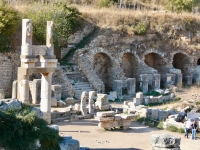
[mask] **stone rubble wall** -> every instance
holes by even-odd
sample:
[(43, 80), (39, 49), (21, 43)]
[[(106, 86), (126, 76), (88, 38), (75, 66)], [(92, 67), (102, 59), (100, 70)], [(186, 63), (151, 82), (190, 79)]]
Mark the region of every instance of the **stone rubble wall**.
[(63, 70), (60, 66), (57, 66), (55, 73), (53, 73), (52, 80), (52, 85), (54, 84), (58, 84), (62, 85), (62, 94), (61, 92), (62, 98), (73, 97), (74, 95), (74, 93), (72, 85), (70, 81), (66, 75), (65, 74)]
[(78, 62), (79, 70), (81, 70), (85, 76), (86, 76), (88, 80), (98, 92), (102, 92), (100, 93), (104, 92), (105, 88), (103, 83), (102, 80), (101, 80), (93, 69), (93, 68), (90, 62), (87, 58), (83, 53), (79, 53)]
[(0, 89), (2, 89), (4, 93), (5, 97), (11, 97), (12, 93), (12, 82), (17, 79), (17, 68), (20, 64), (19, 58), (19, 54), (17, 53), (13, 53), (9, 52), (11, 53), (0, 53)]
[[(73, 34), (71, 35), (70, 36), (68, 42), (68, 44), (73, 44), (71, 45), (75, 46), (79, 43), (80, 43), (81, 40), (83, 40), (83, 38), (87, 36), (91, 33), (92, 33), (94, 29), (94, 25), (90, 24), (86, 24), (84, 28), (80, 30), (79, 30)], [(62, 48), (61, 51), (61, 59), (67, 54), (72, 47), (68, 47), (66, 48)]]

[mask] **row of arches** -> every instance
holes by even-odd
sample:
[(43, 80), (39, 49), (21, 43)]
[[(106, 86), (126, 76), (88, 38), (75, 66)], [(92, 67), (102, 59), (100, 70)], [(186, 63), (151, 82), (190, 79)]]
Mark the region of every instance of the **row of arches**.
[[(93, 67), (98, 75), (105, 85), (105, 90), (108, 91), (112, 89), (113, 75), (113, 70), (114, 64), (110, 57), (106, 54), (102, 52), (98, 53), (94, 55)], [(123, 71), (124, 71), (125, 75), (125, 77), (130, 78), (136, 78), (138, 77), (139, 69), (141, 69), (139, 66), (139, 61), (137, 57), (132, 53), (128, 52), (122, 55), (122, 61), (120, 66)], [(168, 72), (169, 67), (169, 63), (160, 55), (156, 53), (152, 52), (145, 55), (144, 60), (145, 64), (148, 66), (157, 70), (159, 74), (163, 74)], [(175, 53), (173, 59), (172, 64), (174, 68), (182, 70), (183, 76), (189, 74), (189, 68), (192, 65), (191, 58), (185, 54), (181, 53)], [(197, 65), (200, 65), (200, 58), (197, 63)]]

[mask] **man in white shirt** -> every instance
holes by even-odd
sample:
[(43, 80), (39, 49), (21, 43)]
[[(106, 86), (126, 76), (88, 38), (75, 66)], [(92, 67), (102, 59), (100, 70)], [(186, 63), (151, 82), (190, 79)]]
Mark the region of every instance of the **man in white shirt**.
[(186, 134), (185, 132), (185, 137), (189, 138), (188, 137), (188, 134), (190, 130), (191, 126), (191, 122), (192, 123), (190, 119), (189, 119), (184, 123), (185, 125), (185, 130)]

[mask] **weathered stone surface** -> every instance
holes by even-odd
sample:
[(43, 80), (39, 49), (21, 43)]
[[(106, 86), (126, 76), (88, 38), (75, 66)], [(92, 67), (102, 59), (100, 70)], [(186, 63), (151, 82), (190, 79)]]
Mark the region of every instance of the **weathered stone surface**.
[(97, 112), (96, 115), (98, 117), (111, 117), (115, 115), (115, 112), (113, 111), (105, 111), (101, 112)]
[(97, 94), (97, 99), (95, 103), (95, 106), (99, 108), (101, 110), (109, 110), (110, 108), (110, 103), (109, 105), (107, 94)]
[(88, 110), (89, 114), (94, 114), (95, 113), (94, 110), (94, 100), (93, 100), (96, 93), (95, 91), (90, 91), (89, 94), (89, 101), (88, 108), (89, 106)]
[(53, 107), (57, 107), (57, 99), (55, 98), (51, 98), (51, 106)]
[(32, 112), (33, 110), (39, 118), (43, 118), (43, 113), (40, 109), (36, 108), (32, 108)]
[(154, 147), (169, 148), (178, 148), (180, 144), (181, 139), (182, 138), (178, 137), (172, 135), (166, 134), (161, 134), (157, 135), (151, 135), (151, 142)]
[(67, 97), (65, 101), (67, 105), (73, 105), (74, 103), (74, 98), (72, 97), (68, 97), (68, 99)]
[(87, 96), (87, 92), (85, 91), (83, 91), (81, 95), (81, 102), (80, 106), (81, 114), (84, 116), (88, 115), (87, 114), (86, 104)]
[(62, 107), (66, 106), (66, 103), (61, 100), (59, 100), (58, 102), (57, 100), (57, 105), (58, 107)]
[(73, 138), (70, 136), (66, 136), (62, 138), (64, 139), (59, 143), (60, 149), (61, 150), (79, 150), (79, 145), (80, 145), (78, 140), (71, 139)]
[(11, 100), (10, 102), (4, 103), (0, 106), (0, 109), (6, 110), (9, 109), (21, 109), (21, 102), (19, 100), (15, 99)]

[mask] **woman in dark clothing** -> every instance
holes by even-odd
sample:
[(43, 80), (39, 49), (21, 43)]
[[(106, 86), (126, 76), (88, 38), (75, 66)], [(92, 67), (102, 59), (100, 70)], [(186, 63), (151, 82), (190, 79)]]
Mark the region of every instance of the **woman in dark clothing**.
[(197, 124), (195, 120), (191, 125), (192, 131), (192, 139), (195, 140), (196, 140), (196, 136)]

